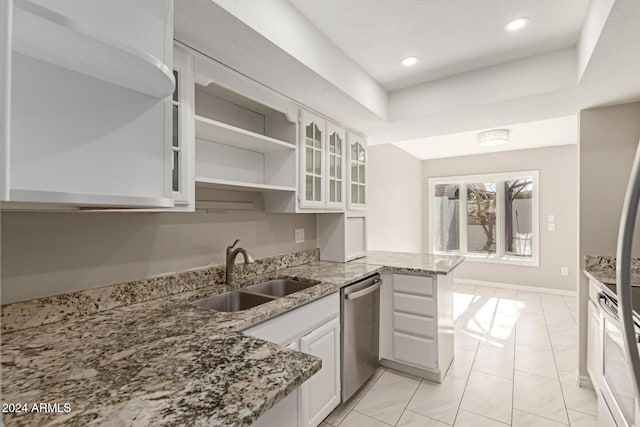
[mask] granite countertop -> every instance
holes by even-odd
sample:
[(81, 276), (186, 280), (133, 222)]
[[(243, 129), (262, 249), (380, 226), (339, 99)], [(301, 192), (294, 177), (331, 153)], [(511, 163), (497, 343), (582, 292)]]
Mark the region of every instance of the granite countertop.
[[(616, 274), (616, 261), (615, 257), (609, 256), (599, 256), (587, 255), (585, 258), (585, 264), (584, 273), (590, 278), (604, 285), (615, 285), (617, 281)], [(631, 282), (632, 286), (640, 287), (640, 259), (632, 259)]]
[(3, 423), (7, 426), (61, 425), (67, 426), (104, 425), (151, 425), (164, 426), (197, 425), (234, 426), (249, 425), (263, 413), (309, 378), (321, 368), (321, 360), (241, 333), (243, 329), (339, 290), (343, 286), (386, 268), (403, 271), (447, 274), (462, 261), (462, 257), (434, 257), (415, 254), (372, 252), (365, 258), (347, 263), (317, 261), (242, 280), (242, 286), (274, 278), (292, 278), (321, 281), (316, 286), (244, 311), (235, 313), (213, 312), (191, 305), (191, 301), (228, 290), (212, 286), (39, 326), (2, 334), (2, 386), (3, 402), (71, 404), (71, 412), (52, 414), (34, 413), (4, 414)]
[(403, 272), (411, 272), (446, 275), (463, 262), (465, 258), (461, 256), (448, 256), (428, 254), (399, 252), (381, 251), (368, 251), (365, 257), (351, 261), (357, 263), (363, 263), (379, 265), (383, 266), (387, 269)]

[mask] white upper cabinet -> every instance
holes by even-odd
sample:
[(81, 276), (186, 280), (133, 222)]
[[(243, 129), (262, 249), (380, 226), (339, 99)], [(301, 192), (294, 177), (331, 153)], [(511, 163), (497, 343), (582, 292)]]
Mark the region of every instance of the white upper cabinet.
[[(165, 59), (166, 53), (164, 43), (157, 43), (154, 33), (168, 31), (167, 26), (172, 24), (172, 2), (155, 2), (151, 0), (113, 0), (106, 2), (99, 0), (58, 0), (54, 2), (43, 0), (14, 0), (13, 27), (12, 43), (14, 52), (146, 94), (161, 100), (171, 94), (174, 86), (170, 68)], [(139, 31), (142, 26), (146, 31)]]
[(174, 49), (174, 56), (173, 73), (176, 83), (172, 98), (171, 115), (172, 128), (171, 161), (172, 170), (171, 177), (171, 185), (172, 197), (175, 202), (175, 206), (172, 210), (195, 211), (194, 159), (194, 57), (177, 44)]
[(3, 23), (11, 23), (12, 32), (8, 34), (5, 24), (2, 29), (3, 72), (5, 85), (2, 91), (2, 127), (3, 178), (0, 182), (0, 198), (4, 209), (151, 208), (169, 208), (175, 206), (172, 194), (172, 94), (174, 90), (172, 33), (173, 29), (173, 2), (152, 0), (70, 0), (46, 1), (14, 0), (12, 17), (6, 14), (11, 10), (3, 1)]
[(366, 168), (367, 146), (365, 137), (351, 132), (347, 132), (347, 139), (349, 147), (348, 154), (348, 198), (348, 209), (366, 209)]
[(346, 134), (344, 129), (335, 124), (309, 112), (301, 110), (300, 115), (300, 136), (299, 147), (300, 151), (299, 202), (300, 209), (313, 209), (317, 211), (329, 210), (331, 211), (344, 210), (346, 175)]
[(326, 142), (326, 121), (323, 119), (308, 112), (301, 110), (300, 117), (300, 195), (299, 193), (300, 205), (303, 208), (325, 208), (325, 180), (327, 175), (327, 171), (324, 166), (326, 156), (325, 152)]
[(327, 135), (328, 141), (326, 153), (326, 206), (330, 208), (344, 209), (344, 204), (346, 175), (345, 167), (346, 149), (346, 139), (345, 130), (331, 122), (327, 122)]

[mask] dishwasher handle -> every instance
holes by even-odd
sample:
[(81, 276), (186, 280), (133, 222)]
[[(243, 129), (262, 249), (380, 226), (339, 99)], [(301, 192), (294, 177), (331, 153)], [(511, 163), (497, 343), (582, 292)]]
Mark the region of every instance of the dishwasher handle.
[(614, 320), (617, 322), (620, 320), (617, 311), (614, 311), (610, 306), (611, 301), (612, 299), (604, 294), (605, 293), (600, 293), (599, 296), (599, 304), (603, 311)]
[(382, 284), (382, 280), (378, 279), (375, 279), (370, 286), (360, 290), (351, 293), (345, 292), (345, 300), (354, 300), (374, 292), (380, 288)]

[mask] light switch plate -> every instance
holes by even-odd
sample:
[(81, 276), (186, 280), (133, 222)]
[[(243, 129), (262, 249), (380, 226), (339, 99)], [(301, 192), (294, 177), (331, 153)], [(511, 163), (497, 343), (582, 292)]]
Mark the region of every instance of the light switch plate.
[(303, 228), (301, 229), (295, 229), (295, 244), (304, 243), (305, 238), (304, 237), (304, 230)]
[(548, 226), (548, 231), (553, 232), (556, 230), (555, 225), (555, 223), (549, 223), (547, 224)]
[(561, 276), (568, 276), (568, 268), (566, 267), (561, 267), (561, 271), (560, 272)]
[(555, 222), (555, 215), (551, 214), (549, 215), (548, 216), (548, 222), (553, 223), (551, 222)]

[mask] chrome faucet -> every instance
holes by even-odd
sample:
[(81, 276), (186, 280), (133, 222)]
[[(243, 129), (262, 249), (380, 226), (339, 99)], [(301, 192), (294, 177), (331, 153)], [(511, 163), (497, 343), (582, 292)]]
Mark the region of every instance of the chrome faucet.
[(227, 247), (226, 252), (226, 282), (229, 286), (234, 283), (235, 275), (235, 259), (240, 252), (243, 255), (245, 264), (253, 263), (254, 261), (252, 257), (247, 253), (245, 249), (239, 247), (234, 250), (234, 248), (239, 241), (237, 238), (232, 245)]

